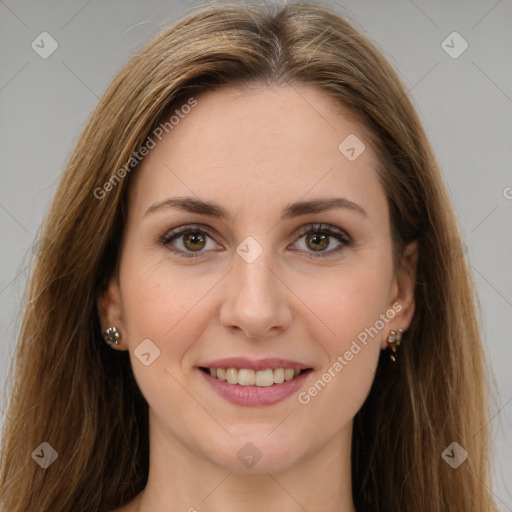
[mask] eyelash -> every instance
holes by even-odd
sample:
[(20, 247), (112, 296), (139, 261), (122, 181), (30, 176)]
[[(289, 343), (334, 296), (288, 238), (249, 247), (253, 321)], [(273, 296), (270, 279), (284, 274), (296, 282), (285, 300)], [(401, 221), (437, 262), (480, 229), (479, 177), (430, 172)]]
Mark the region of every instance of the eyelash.
[[(311, 233), (318, 234), (323, 234), (337, 239), (342, 244), (335, 249), (328, 251), (321, 251), (317, 252), (311, 251), (312, 255), (308, 257), (314, 258), (318, 257), (322, 258), (334, 253), (338, 253), (346, 247), (352, 245), (352, 241), (349, 236), (339, 229), (327, 224), (321, 224), (317, 223), (304, 226), (297, 235), (299, 240), (306, 235)], [(190, 251), (183, 251), (170, 246), (170, 242), (188, 233), (199, 233), (212, 238), (212, 234), (210, 228), (202, 225), (187, 225), (172, 230), (166, 233), (158, 242), (167, 248), (171, 252), (180, 256), (191, 258), (201, 257), (204, 251), (197, 251), (197, 255)]]

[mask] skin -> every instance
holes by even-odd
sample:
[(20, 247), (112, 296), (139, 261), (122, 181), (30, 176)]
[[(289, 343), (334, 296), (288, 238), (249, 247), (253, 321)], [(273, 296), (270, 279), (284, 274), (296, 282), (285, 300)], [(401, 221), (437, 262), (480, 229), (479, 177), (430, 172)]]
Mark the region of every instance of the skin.
[[(122, 336), (117, 350), (129, 350), (134, 374), (150, 410), (150, 476), (145, 491), (117, 512), (186, 510), (215, 511), (355, 511), (352, 499), (350, 453), (353, 419), (369, 393), (380, 352), (391, 329), (408, 329), (414, 310), (413, 297), (417, 251), (415, 242), (406, 248), (406, 265), (394, 272), (387, 200), (377, 174), (377, 160), (360, 127), (323, 92), (309, 87), (274, 86), (210, 91), (197, 96), (198, 105), (153, 148), (131, 178), (128, 213), (118, 272), (97, 302), (103, 328), (116, 325)], [(197, 367), (203, 362), (223, 357), (242, 356), (251, 358), (280, 357), (301, 362), (314, 369), (300, 390), (307, 390), (347, 350), (360, 332), (376, 323), (397, 302), (402, 307), (344, 368), (307, 404), (300, 403), (295, 394), (271, 406), (247, 407), (232, 404), (214, 392)], [(165, 207), (144, 215), (153, 204), (178, 195), (218, 202), (233, 216), (228, 221)], [(339, 208), (280, 221), (281, 210), (295, 201), (342, 197), (360, 205), (366, 215), (348, 208)], [(329, 245), (318, 251), (318, 241), (297, 233), (297, 229), (312, 223), (328, 224), (348, 234), (353, 242), (347, 246), (329, 234)], [(182, 234), (166, 246), (158, 241), (175, 227), (196, 223), (211, 227), (211, 236), (187, 244)], [(349, 161), (337, 147), (351, 133), (366, 143), (366, 149), (355, 161)], [(258, 241), (264, 252), (250, 265), (236, 253), (237, 246), (249, 235)], [(160, 349), (160, 356), (145, 367), (133, 352), (147, 338)], [(236, 453), (250, 441), (263, 456), (252, 468), (244, 467)], [(169, 246), (196, 256), (189, 258), (170, 252)], [(312, 228), (303, 232), (322, 233)]]

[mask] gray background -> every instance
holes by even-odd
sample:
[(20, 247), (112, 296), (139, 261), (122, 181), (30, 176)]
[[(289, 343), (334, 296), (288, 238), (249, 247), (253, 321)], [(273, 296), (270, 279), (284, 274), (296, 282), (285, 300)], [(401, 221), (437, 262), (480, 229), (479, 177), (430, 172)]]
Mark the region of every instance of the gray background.
[[(502, 510), (512, 512), (512, 373), (509, 368), (512, 358), (512, 187), (512, 61), (511, 0), (469, 1), (340, 1), (334, 6), (373, 40), (391, 62), (409, 89), (434, 147), (459, 218), (468, 259), (471, 263), (482, 305), (482, 329), (499, 390), (498, 405), (489, 419), (495, 434), (493, 461), (495, 474), (494, 494)], [(0, 224), (2, 244), (0, 272), (0, 390), (6, 394), (5, 378), (19, 323), (19, 308), (38, 228), (51, 200), (59, 176), (91, 111), (116, 72), (141, 45), (188, 8), (200, 2), (157, 1), (28, 1), (0, 0), (0, 173)], [(44, 31), (49, 32), (60, 46), (49, 58), (43, 60), (31, 47), (31, 43)], [(445, 52), (441, 44), (455, 30), (469, 43), (468, 49), (455, 60)], [(5, 421), (6, 398), (0, 404), (1, 421)]]

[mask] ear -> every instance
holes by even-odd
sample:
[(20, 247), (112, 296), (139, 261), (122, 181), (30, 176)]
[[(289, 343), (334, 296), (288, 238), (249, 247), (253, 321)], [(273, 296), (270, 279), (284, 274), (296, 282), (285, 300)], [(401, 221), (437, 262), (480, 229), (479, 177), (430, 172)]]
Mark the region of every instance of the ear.
[(111, 344), (111, 347), (121, 351), (128, 350), (126, 343), (122, 339), (126, 340), (126, 330), (124, 324), (122, 312), (122, 305), (120, 289), (118, 281), (116, 277), (112, 277), (109, 282), (107, 287), (97, 296), (97, 308), (102, 332), (109, 327), (115, 327), (119, 330), (121, 337), (118, 346)]
[[(418, 256), (418, 243), (416, 239), (405, 248), (401, 266), (397, 271), (392, 284), (391, 290), (389, 307), (394, 310), (396, 314), (392, 321), (389, 322), (389, 327), (392, 331), (400, 328), (405, 332), (409, 327), (413, 317), (415, 309), (415, 289), (417, 268)], [(386, 340), (387, 335), (383, 337), (382, 344), (383, 349), (387, 348)]]

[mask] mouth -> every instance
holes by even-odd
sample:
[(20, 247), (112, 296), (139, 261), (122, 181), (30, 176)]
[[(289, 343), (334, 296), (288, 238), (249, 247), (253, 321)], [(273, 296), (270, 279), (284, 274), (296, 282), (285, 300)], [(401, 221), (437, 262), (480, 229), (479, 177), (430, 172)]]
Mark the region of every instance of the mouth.
[(298, 391), (304, 384), (313, 372), (313, 368), (294, 361), (272, 358), (257, 361), (249, 360), (245, 358), (229, 358), (210, 362), (200, 366), (196, 367), (211, 389), (216, 393), (229, 402), (240, 406), (253, 407), (271, 405), (286, 399)]
[(293, 380), (305, 373), (312, 371), (311, 368), (302, 369), (286, 368), (269, 368), (260, 370), (256, 370), (249, 368), (237, 368), (231, 367), (227, 368), (219, 367), (217, 368), (199, 367), (199, 369), (213, 378), (227, 383), (233, 385), (263, 387), (270, 387), (282, 384)]

